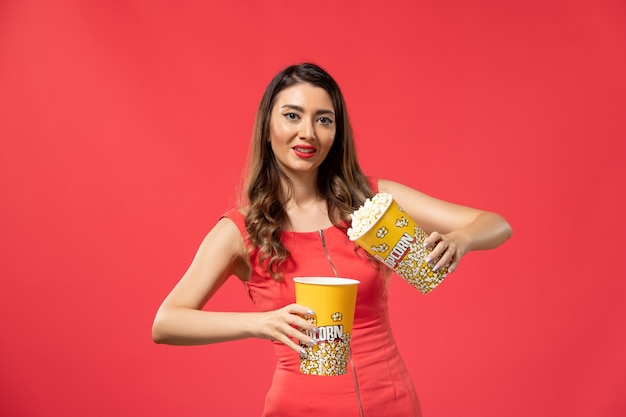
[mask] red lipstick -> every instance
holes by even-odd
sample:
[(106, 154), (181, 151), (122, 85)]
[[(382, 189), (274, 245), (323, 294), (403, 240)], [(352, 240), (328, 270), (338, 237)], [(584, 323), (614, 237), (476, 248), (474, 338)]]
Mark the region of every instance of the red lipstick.
[(308, 145), (297, 145), (292, 148), (294, 152), (298, 157), (306, 159), (310, 158), (314, 156), (317, 150), (314, 146)]

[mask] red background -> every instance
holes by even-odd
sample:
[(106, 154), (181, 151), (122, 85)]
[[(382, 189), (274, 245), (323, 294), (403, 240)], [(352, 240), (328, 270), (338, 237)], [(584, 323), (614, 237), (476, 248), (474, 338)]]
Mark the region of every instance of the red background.
[[(250, 340), (200, 347), (158, 346), (151, 342), (150, 327), (156, 308), (187, 267), (201, 239), (225, 210), (232, 206), (260, 96), (273, 74), (291, 62), (313, 61), (327, 68), (343, 87), (356, 133), (361, 162), (368, 175), (398, 180), (439, 197), (501, 213), (511, 222), (515, 236), (498, 250), (466, 256), (457, 272), (426, 297), (396, 277), (392, 283), (391, 311), (396, 338), (417, 387), (425, 416), (622, 416), (626, 414), (626, 286), (623, 269), (626, 83), (626, 3), (606, 0), (522, 2), (482, 1), (205, 2), (83, 1), (32, 2), (6, 0), (0, 3), (0, 279), (0, 413), (4, 416), (142, 416), (259, 415), (271, 376), (274, 355), (267, 341)], [(231, 280), (206, 308), (247, 311), (252, 308), (239, 282)]]

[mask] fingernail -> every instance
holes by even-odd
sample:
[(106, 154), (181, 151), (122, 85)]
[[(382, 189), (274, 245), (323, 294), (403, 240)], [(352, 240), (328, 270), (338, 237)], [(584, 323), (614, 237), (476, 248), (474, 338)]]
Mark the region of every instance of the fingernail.
[(426, 263), (431, 263), (432, 260), (431, 257), (428, 257), (425, 259)]
[(439, 265), (435, 265), (433, 268), (433, 271), (436, 272), (440, 269)]
[(316, 333), (319, 332), (319, 328), (315, 327), (314, 326), (311, 330), (311, 331)]
[(303, 357), (307, 357), (307, 354), (305, 349), (301, 349), (300, 352), (300, 356)]
[(309, 344), (313, 346), (317, 344), (317, 341), (315, 339), (311, 339), (309, 343)]
[(313, 314), (314, 316), (314, 312), (310, 309), (308, 311), (307, 309), (307, 314), (312, 316)]
[(429, 246), (430, 242), (424, 241), (423, 246), (425, 247)]

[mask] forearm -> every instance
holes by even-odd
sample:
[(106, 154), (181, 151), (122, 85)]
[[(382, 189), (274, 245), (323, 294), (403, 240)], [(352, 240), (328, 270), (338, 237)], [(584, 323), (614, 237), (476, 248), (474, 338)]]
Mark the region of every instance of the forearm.
[(254, 323), (255, 317), (258, 313), (242, 312), (213, 312), (176, 307), (169, 307), (159, 311), (155, 318), (152, 330), (152, 337), (156, 343), (175, 345), (194, 345), (209, 344), (242, 339), (256, 336)]
[(512, 230), (508, 222), (501, 216), (495, 213), (489, 212), (485, 212), (478, 215), (475, 220), (466, 226), (451, 233), (452, 234), (462, 234), (466, 243), (466, 252), (473, 250), (483, 250), (495, 248), (503, 243), (512, 236)]

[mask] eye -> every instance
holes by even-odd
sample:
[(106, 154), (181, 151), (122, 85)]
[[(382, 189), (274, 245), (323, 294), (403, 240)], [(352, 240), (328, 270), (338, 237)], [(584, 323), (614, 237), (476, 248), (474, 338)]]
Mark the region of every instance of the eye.
[(296, 120), (298, 119), (298, 115), (296, 113), (290, 112), (288, 113), (284, 113), (284, 117), (285, 117), (289, 120)]
[(323, 117), (325, 116), (321, 117), (317, 120), (323, 125), (331, 125), (333, 122), (333, 120), (327, 117)]

